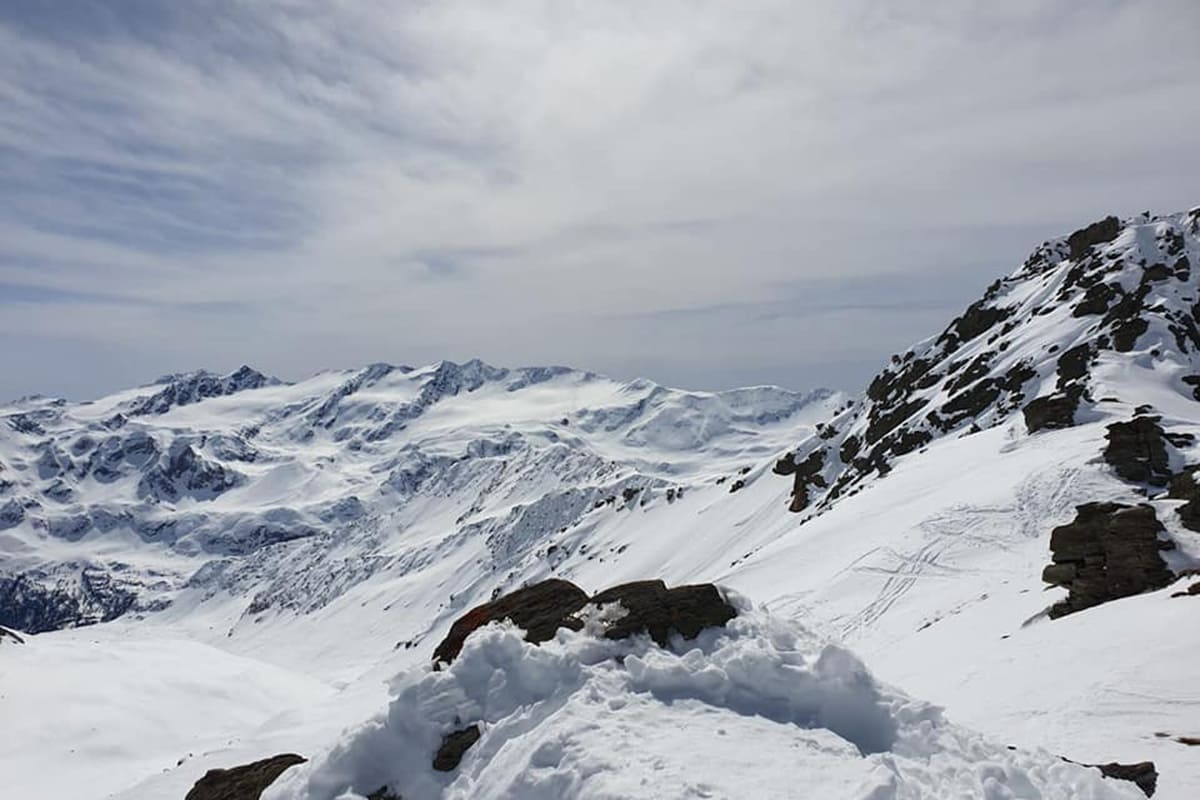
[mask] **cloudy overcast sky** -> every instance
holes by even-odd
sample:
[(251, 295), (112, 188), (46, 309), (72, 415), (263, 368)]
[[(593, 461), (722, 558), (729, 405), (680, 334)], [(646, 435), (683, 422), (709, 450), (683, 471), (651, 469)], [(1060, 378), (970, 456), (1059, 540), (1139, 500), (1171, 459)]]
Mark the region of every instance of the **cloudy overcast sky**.
[(1040, 242), (1109, 213), (1168, 212), (1200, 204), (1200, 8), (1196, 0), (799, 0), (287, 1), (5, 0), (0, 5), (0, 399), (36, 392), (84, 398), (186, 369), (230, 370), (245, 362), (292, 380), (326, 368), (472, 358), (504, 365), (559, 363), (697, 389), (759, 383), (857, 388), (888, 355), (935, 331)]

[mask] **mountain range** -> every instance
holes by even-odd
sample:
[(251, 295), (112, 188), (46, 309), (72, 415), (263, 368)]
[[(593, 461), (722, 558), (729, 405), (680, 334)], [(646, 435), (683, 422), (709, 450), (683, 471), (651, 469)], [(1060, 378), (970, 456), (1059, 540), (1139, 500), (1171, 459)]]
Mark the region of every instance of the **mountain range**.
[[(502, 368), (475, 361), (414, 367), (377, 364), (286, 383), (246, 366), (230, 374), (182, 373), (87, 403), (31, 396), (0, 407), (0, 626), (0, 774), (27, 797), (182, 798), (205, 772), (293, 751), (305, 755), (264, 798), (602, 797), (1141, 798), (1145, 789), (1076, 764), (1155, 762), (1158, 798), (1200, 797), (1200, 695), (1190, 674), (1200, 659), (1200, 443), (1200, 211), (1105, 219), (1045, 243), (937, 334), (891, 357), (862, 395), (765, 387), (696, 393), (560, 367)], [(553, 577), (593, 592), (631, 580), (718, 584), (739, 618), (688, 643), (599, 645), (583, 630), (536, 647), (501, 625), (472, 636), (456, 664), (435, 672), (429, 660), (453, 622), (478, 605)], [(465, 717), (479, 718), (484, 733), (453, 774), (430, 773), (427, 749)]]

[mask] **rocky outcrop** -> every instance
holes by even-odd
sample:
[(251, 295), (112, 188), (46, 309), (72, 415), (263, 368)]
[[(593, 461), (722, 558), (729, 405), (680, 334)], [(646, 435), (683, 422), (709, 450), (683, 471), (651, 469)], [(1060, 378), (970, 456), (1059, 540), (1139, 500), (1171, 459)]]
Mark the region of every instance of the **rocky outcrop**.
[(295, 754), (283, 754), (228, 769), (214, 769), (207, 772), (186, 795), (185, 800), (259, 800), (262, 792), (268, 787), (285, 771), (295, 765), (304, 763), (307, 759)]
[(1161, 552), (1174, 546), (1172, 542), (1160, 539), (1159, 534), (1164, 530), (1150, 505), (1131, 506), (1115, 503), (1089, 503), (1077, 507), (1075, 521), (1052, 530), (1050, 545), (1053, 563), (1045, 568), (1042, 577), (1045, 582), (1068, 589), (1068, 597), (1050, 608), (1050, 617), (1056, 618), (1112, 600), (1168, 586), (1175, 578), (1162, 559)]
[[(1148, 344), (1146, 358), (1173, 365), (1187, 362), (1200, 351), (1200, 303), (1195, 300), (1191, 250), (1196, 248), (1197, 218), (1190, 212), (1162, 217), (1143, 215), (1123, 221), (1111, 216), (1040, 245), (1019, 269), (994, 283), (942, 332), (893, 357), (869, 384), (864, 398), (840, 411), (797, 450), (800, 455), (775, 470), (794, 479), (790, 508), (810, 514), (821, 512), (868, 481), (889, 474), (898, 459), (948, 435), (967, 436), (1001, 424), (1019, 410), (1030, 433), (1073, 427), (1096, 402), (1093, 372), (1097, 363)], [(1185, 392), (1200, 397), (1200, 376), (1188, 369), (1179, 379)], [(814, 453), (821, 464), (819, 472), (800, 478), (794, 468)], [(1153, 468), (1146, 476), (1157, 482), (1165, 479), (1163, 471)]]
[(1031, 434), (1046, 429), (1060, 429), (1072, 427), (1075, 423), (1075, 414), (1079, 404), (1080, 395), (1076, 393), (1055, 393), (1036, 398), (1023, 408), (1023, 415), (1027, 430)]
[(57, 573), (21, 573), (14, 575), (0, 575), (0, 623), (31, 633), (36, 633), (112, 620), (122, 615), (134, 605), (136, 598), (135, 589), (124, 584), (102, 568), (86, 567), (79, 570), (66, 569)]
[(620, 585), (596, 594), (588, 601), (598, 607), (617, 602), (628, 612), (614, 621), (607, 623), (604, 635), (610, 639), (620, 639), (643, 633), (648, 634), (660, 646), (667, 646), (671, 635), (677, 633), (685, 639), (693, 639), (705, 628), (722, 626), (736, 616), (736, 611), (712, 584), (689, 585), (668, 589), (662, 580), (648, 580)]
[(1156, 792), (1158, 773), (1153, 761), (1146, 761), (1132, 764), (1123, 764), (1112, 762), (1105, 764), (1085, 765), (1099, 769), (1108, 778), (1132, 782), (1148, 797), (1152, 797)]
[(1172, 478), (1168, 494), (1169, 498), (1186, 500), (1176, 511), (1182, 524), (1190, 530), (1200, 532), (1200, 484), (1196, 479), (1196, 474), (1200, 470), (1200, 466), (1189, 466)]
[(521, 589), (472, 609), (455, 621), (446, 637), (435, 648), (433, 656), (435, 664), (449, 664), (458, 655), (470, 633), (494, 621), (509, 620), (525, 630), (525, 640), (535, 644), (550, 640), (561, 627), (580, 631), (584, 624), (579, 614), (588, 603), (599, 607), (618, 602), (627, 613), (602, 621), (605, 638), (618, 639), (645, 633), (661, 646), (666, 646), (674, 633), (686, 639), (695, 638), (703, 628), (721, 626), (736, 616), (736, 611), (712, 584), (701, 584), (669, 588), (660, 580), (648, 580), (619, 585), (590, 597), (580, 588), (565, 580), (551, 579)]
[(1168, 442), (1164, 429), (1158, 424), (1161, 418), (1156, 416), (1136, 416), (1128, 422), (1118, 422), (1107, 426), (1107, 445), (1103, 453), (1105, 461), (1113, 467), (1119, 477), (1126, 481), (1163, 487), (1167, 485), (1172, 477), (1167, 446)]
[(158, 391), (151, 395), (137, 398), (125, 410), (125, 416), (161, 415), (178, 406), (188, 405), (210, 398), (230, 395), (237, 392), (279, 384), (279, 380), (268, 376), (244, 365), (226, 377), (203, 371), (164, 376), (155, 384)]
[(525, 640), (535, 644), (551, 639), (561, 626), (577, 631), (583, 624), (575, 615), (589, 600), (587, 593), (567, 580), (550, 579), (521, 589), (472, 609), (455, 621), (447, 635), (435, 649), (433, 656), (436, 663), (451, 663), (459, 653), (466, 639), (472, 632), (494, 621), (509, 620), (526, 631)]
[(479, 724), (474, 724), (447, 734), (435, 754), (432, 764), (434, 771), (448, 772), (456, 769), (465, 753), (469, 749), (478, 741), (481, 735), (481, 730)]
[(1108, 216), (1102, 220), (1091, 224), (1067, 236), (1068, 256), (1072, 261), (1078, 261), (1088, 254), (1093, 246), (1111, 241), (1119, 235), (1121, 228), (1120, 220), (1114, 216)]

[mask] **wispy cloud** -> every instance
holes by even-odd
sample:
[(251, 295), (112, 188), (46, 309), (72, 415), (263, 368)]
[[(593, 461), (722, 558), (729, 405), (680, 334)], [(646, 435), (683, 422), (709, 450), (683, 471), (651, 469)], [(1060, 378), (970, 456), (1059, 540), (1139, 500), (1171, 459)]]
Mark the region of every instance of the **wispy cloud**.
[(38, 390), (92, 393), (190, 365), (224, 368), (248, 361), (292, 377), (327, 366), (479, 355), (500, 362), (558, 362), (720, 387), (752, 375), (798, 385), (862, 380), (864, 365), (924, 333), (1043, 238), (1104, 213), (1194, 205), (1200, 158), (1194, 144), (1200, 8), (1191, 0), (1108, 0), (1098, 3), (781, 0), (576, 3), (446, 0), (390, 4), (288, 0), (53, 4), (14, 0), (0, 7), (0, 294), (1, 396)]

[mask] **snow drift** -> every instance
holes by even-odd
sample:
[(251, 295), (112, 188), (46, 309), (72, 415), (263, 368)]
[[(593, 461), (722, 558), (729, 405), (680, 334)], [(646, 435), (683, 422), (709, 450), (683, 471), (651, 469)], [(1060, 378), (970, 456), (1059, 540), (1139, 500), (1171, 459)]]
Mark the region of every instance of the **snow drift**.
[[(598, 638), (599, 620), (593, 618), (579, 633), (562, 628), (554, 639), (539, 646), (527, 643), (519, 627), (495, 622), (471, 634), (457, 660), (441, 672), (419, 667), (399, 674), (392, 683), (393, 699), (384, 713), (346, 735), (313, 762), (289, 771), (263, 795), (268, 800), (351, 800), (395, 796), (411, 800), (470, 798), (478, 800), (564, 800), (568, 798), (851, 798), (855, 800), (977, 798), (988, 800), (1082, 798), (1094, 800), (1143, 798), (1133, 784), (1105, 780), (1098, 770), (1072, 764), (1043, 751), (1012, 750), (946, 721), (940, 709), (878, 683), (856, 656), (799, 626), (778, 620), (735, 598), (741, 614), (723, 628), (710, 628), (688, 643), (676, 637), (669, 648), (659, 648), (644, 634), (622, 642)], [(436, 771), (430, 764), (444, 736), (476, 724), (483, 734), (452, 773)]]

